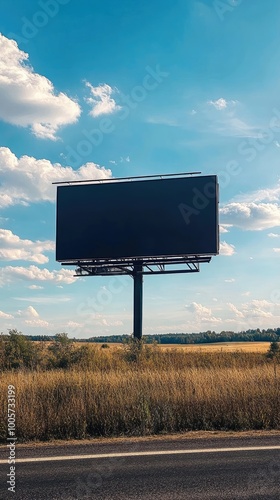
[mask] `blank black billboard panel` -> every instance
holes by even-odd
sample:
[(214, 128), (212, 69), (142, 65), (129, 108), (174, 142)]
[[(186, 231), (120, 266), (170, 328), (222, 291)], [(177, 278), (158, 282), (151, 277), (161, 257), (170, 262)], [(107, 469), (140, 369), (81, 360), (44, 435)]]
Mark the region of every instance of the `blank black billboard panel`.
[(218, 253), (218, 200), (216, 175), (196, 177), (170, 178), (135, 181), (112, 181), (101, 183), (70, 185), (59, 186), (57, 190), (57, 214), (56, 259), (61, 262), (97, 259), (120, 259), (132, 257), (151, 257), (193, 255), (214, 255)]

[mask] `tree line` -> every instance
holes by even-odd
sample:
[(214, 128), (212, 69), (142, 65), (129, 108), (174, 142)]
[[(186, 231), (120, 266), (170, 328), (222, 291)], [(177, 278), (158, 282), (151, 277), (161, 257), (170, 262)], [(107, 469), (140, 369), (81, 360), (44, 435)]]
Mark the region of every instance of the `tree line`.
[[(166, 351), (159, 348), (158, 343), (154, 340), (153, 345), (149, 345), (145, 340), (139, 341), (135, 340), (128, 336), (122, 343), (123, 349), (109, 349), (109, 358), (103, 348), (109, 348), (109, 343), (102, 343), (101, 345), (95, 342), (89, 343), (76, 344), (73, 339), (69, 339), (67, 333), (59, 333), (49, 342), (34, 342), (16, 330), (10, 330), (8, 335), (0, 335), (0, 372), (10, 370), (26, 369), (31, 370), (42, 370), (65, 369), (73, 368), (80, 369), (91, 369), (95, 368), (105, 369), (106, 361), (111, 368), (113, 363), (118, 363), (122, 360), (126, 363), (136, 362), (140, 360), (150, 360), (154, 357), (154, 361), (159, 360), (159, 356), (164, 357)], [(276, 340), (272, 337), (269, 350), (266, 355), (268, 360), (280, 360), (280, 336), (278, 331), (278, 334), (274, 333)], [(167, 340), (169, 338), (166, 334), (163, 339)], [(183, 348), (180, 353), (186, 352)], [(105, 355), (100, 355), (102, 350)], [(107, 337), (102, 337), (103, 341)]]
[[(252, 342), (258, 341), (275, 342), (280, 341), (280, 327), (278, 328), (258, 329), (253, 329), (243, 330), (239, 332), (229, 331), (225, 331), (217, 332), (209, 330), (197, 333), (180, 333), (154, 334), (144, 335), (143, 339), (146, 344), (152, 344), (155, 342), (159, 344), (198, 344), (222, 342)], [(132, 337), (132, 335), (125, 334), (121, 335), (112, 335), (91, 337), (87, 339), (80, 339), (72, 338), (71, 342), (98, 343), (121, 343), (129, 341)], [(52, 336), (44, 335), (23, 335), (27, 340), (45, 342), (54, 342), (59, 335), (69, 335), (67, 334), (57, 334)], [(5, 335), (2, 333), (0, 338), (3, 340), (8, 339), (9, 335)]]
[[(180, 333), (158, 334), (144, 335), (143, 338), (146, 344), (151, 344), (155, 342), (159, 344), (197, 344), (223, 342), (242, 342), (259, 341), (276, 342), (280, 340), (280, 328), (262, 330), (258, 329), (249, 329), (245, 331), (236, 332), (230, 331), (222, 331), (218, 333), (209, 330), (205, 332), (195, 333)], [(112, 335), (110, 336), (102, 336), (94, 337), (84, 340), (79, 340), (84, 342), (121, 343), (132, 337), (127, 335)]]

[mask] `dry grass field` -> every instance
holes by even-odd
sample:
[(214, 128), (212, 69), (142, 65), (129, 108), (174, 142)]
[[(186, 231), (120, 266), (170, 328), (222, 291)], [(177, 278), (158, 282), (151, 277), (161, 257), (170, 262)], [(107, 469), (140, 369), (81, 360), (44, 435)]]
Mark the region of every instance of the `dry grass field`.
[(269, 361), (255, 342), (255, 352), (240, 351), (239, 347), (233, 352), (225, 352), (225, 345), (203, 346), (203, 350), (197, 350), (192, 346), (171, 346), (143, 346), (141, 350), (136, 352), (134, 346), (102, 348), (99, 344), (85, 346), (83, 365), (75, 368), (40, 371), (19, 370), (3, 372), (0, 381), (0, 439), (5, 442), (7, 434), (6, 424), (7, 416), (7, 389), (9, 384), (14, 384), (16, 393), (16, 431), (19, 441), (62, 439), (79, 439), (102, 436), (140, 436), (198, 430), (261, 430), (280, 429), (280, 362)]
[(161, 349), (168, 348), (172, 348), (176, 347), (186, 349), (191, 351), (206, 352), (218, 352), (216, 351), (225, 352), (258, 352), (263, 353), (267, 352), (269, 348), (270, 342), (220, 342), (222, 343), (200, 344), (182, 344), (177, 346), (173, 344), (163, 344), (159, 346)]
[[(218, 352), (216, 351), (225, 352), (254, 352), (265, 353), (269, 350), (270, 342), (218, 342), (220, 343), (190, 344), (158, 344), (159, 349), (183, 349), (188, 351), (207, 352)], [(109, 348), (121, 348), (123, 344), (119, 343), (108, 343)], [(79, 346), (86, 344), (77, 342)], [(91, 345), (99, 345), (98, 343), (90, 344)]]

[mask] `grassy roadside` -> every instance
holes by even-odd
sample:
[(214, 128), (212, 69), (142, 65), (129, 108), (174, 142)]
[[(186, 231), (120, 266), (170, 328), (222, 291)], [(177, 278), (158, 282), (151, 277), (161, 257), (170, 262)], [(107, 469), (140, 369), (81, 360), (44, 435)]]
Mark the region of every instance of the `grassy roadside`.
[(6, 438), (7, 386), (12, 383), (16, 389), (16, 430), (19, 441), (63, 439), (82, 439), (91, 437), (142, 436), (191, 431), (231, 431), (280, 429), (280, 365), (267, 360), (262, 353), (192, 353), (177, 349), (161, 350), (148, 347), (144, 349), (137, 359), (131, 351), (124, 352), (101, 349), (95, 353), (95, 362), (91, 368), (64, 370), (6, 372), (2, 374), (0, 384), (0, 435), (3, 443)]

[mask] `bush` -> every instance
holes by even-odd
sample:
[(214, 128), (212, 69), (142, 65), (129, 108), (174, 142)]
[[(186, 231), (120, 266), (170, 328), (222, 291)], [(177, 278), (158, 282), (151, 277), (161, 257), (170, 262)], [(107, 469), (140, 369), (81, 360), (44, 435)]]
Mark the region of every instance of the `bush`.
[(273, 360), (279, 360), (280, 358), (280, 343), (275, 341), (271, 343), (269, 349), (267, 353), (267, 358)]

